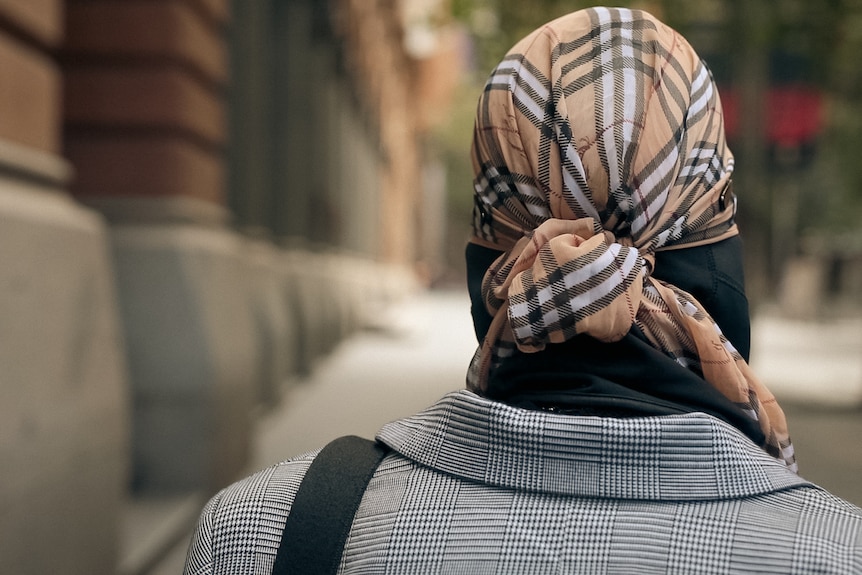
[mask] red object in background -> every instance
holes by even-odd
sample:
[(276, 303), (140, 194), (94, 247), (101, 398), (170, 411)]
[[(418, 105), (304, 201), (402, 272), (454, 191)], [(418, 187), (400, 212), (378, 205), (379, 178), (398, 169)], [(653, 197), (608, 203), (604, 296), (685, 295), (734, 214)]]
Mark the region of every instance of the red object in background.
[[(810, 87), (802, 85), (785, 85), (771, 87), (767, 92), (763, 113), (766, 118), (765, 128), (767, 139), (770, 143), (786, 146), (800, 145), (812, 141), (819, 133), (823, 125), (822, 110), (823, 106), (821, 93)], [(724, 113), (726, 134), (730, 140), (739, 135), (739, 99), (735, 90), (726, 88), (719, 89)]]

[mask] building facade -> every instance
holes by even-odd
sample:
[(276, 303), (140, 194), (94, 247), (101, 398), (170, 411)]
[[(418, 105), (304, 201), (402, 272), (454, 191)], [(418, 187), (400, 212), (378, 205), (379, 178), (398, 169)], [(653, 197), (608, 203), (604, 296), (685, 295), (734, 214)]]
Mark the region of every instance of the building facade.
[(445, 41), (420, 54), (406, 41), (415, 25), (425, 30), (446, 11), (442, 2), (391, 0), (0, 0), (0, 405), (0, 556), (11, 573), (111, 573), (120, 563), (118, 532), (123, 507), (130, 498), (173, 493), (210, 492), (243, 472), (253, 428), (252, 411), (258, 404), (277, 401), (286, 381), (309, 368), (378, 306), (416, 286), (416, 269), (434, 262), (435, 214), (429, 213), (443, 191), (429, 186), (424, 139), (437, 101), (416, 88), (432, 69), (438, 86), (450, 83), (438, 61), (453, 55)]

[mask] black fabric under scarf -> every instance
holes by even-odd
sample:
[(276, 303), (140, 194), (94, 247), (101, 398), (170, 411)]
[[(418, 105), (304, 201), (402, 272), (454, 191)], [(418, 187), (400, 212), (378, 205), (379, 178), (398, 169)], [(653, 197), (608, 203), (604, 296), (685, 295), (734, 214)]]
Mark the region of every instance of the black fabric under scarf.
[[(523, 408), (549, 410), (568, 414), (625, 417), (678, 414), (698, 411), (712, 415), (734, 426), (760, 446), (766, 440), (758, 424), (697, 374), (684, 367), (651, 345), (635, 326), (621, 341), (606, 344), (587, 336), (578, 336), (565, 343), (548, 345), (545, 350), (533, 354), (516, 353), (491, 374), (486, 395), (492, 399)], [(742, 244), (738, 236), (715, 244), (657, 253), (653, 277), (672, 283), (695, 296), (713, 317), (728, 338), (747, 360), (750, 346), (750, 329), (747, 300), (744, 295), (742, 269)], [(467, 249), (468, 286), (472, 302), (472, 311), (477, 338), (482, 341), (492, 319), (481, 301), (481, 282), (485, 271), (500, 253), (471, 243)]]

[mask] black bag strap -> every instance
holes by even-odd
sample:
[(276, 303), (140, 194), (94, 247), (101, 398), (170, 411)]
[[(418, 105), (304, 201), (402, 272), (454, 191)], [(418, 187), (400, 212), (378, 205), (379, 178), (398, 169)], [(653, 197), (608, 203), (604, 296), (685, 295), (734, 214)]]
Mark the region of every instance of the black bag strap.
[(287, 518), (273, 569), (273, 575), (292, 573), (307, 575), (335, 575), (340, 564), (346, 540), (356, 512), (369, 481), (389, 448), (382, 444), (355, 436), (345, 436), (334, 440), (324, 447), (313, 461), (302, 481)]

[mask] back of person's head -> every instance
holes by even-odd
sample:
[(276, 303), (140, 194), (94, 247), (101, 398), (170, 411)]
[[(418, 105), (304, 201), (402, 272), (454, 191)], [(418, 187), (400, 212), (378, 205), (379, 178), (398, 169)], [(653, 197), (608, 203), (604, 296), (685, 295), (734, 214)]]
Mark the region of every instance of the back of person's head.
[(721, 103), (709, 69), (682, 36), (646, 12), (625, 9), (593, 8), (572, 13), (540, 28), (516, 44), (492, 73), (479, 100), (472, 152), (475, 175), (475, 214), (467, 265), (478, 335), (482, 341), (468, 375), (468, 387), (485, 394), (497, 373), (514, 358), (588, 338), (617, 343), (633, 331), (659, 351), (698, 376), (759, 425), (766, 451), (796, 466), (782, 411), (748, 367), (748, 311), (743, 289), (741, 251), (735, 219), (736, 201), (732, 191), (733, 155), (726, 144)]

